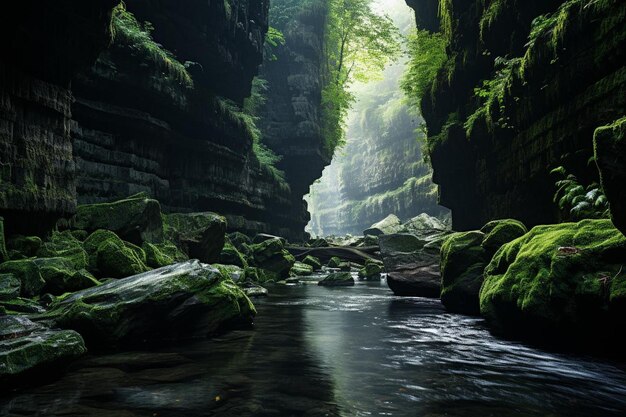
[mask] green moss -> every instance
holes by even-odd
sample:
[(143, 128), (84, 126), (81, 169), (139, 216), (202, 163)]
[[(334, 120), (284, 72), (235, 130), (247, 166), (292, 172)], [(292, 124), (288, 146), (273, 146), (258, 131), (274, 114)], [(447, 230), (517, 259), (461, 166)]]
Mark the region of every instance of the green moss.
[(45, 282), (41, 275), (39, 268), (33, 260), (29, 259), (19, 260), (8, 261), (0, 264), (0, 273), (10, 273), (21, 282), (21, 295), (25, 297), (32, 297), (39, 294), (44, 287)]
[(140, 247), (134, 244), (125, 241), (124, 244), (125, 247), (133, 251), (137, 257), (138, 258), (145, 264), (147, 263), (147, 256), (144, 250)]
[(182, 262), (188, 260), (189, 258), (185, 253), (180, 250), (175, 244), (167, 240), (162, 243), (154, 244), (155, 247), (161, 251), (164, 256), (171, 259), (175, 262)]
[(340, 258), (338, 257), (331, 257), (331, 258), (327, 264), (328, 267), (331, 268), (339, 268), (342, 262)]
[(313, 274), (313, 267), (307, 264), (300, 262), (295, 262), (291, 268), (289, 272), (289, 275), (293, 277), (300, 276), (308, 276)]
[(37, 252), (37, 257), (61, 257), (71, 262), (74, 268), (79, 269), (87, 268), (89, 261), (87, 252), (84, 249), (81, 242), (74, 237), (72, 233), (68, 231), (62, 232), (53, 232), (50, 240), (43, 243)]
[(81, 205), (77, 206), (77, 212), (70, 222), (73, 229), (85, 230), (92, 232), (101, 229), (109, 230), (117, 234), (120, 238), (139, 245), (145, 241), (156, 243), (163, 241), (163, 223), (159, 201), (150, 199), (146, 193), (140, 193), (124, 199), (108, 203), (104, 203)]
[(41, 258), (33, 260), (39, 268), (41, 275), (46, 283), (44, 289), (45, 292), (55, 295), (60, 295), (69, 292), (77, 291), (86, 288), (92, 287), (101, 284), (89, 272), (84, 269), (77, 269), (71, 261), (65, 258)]
[(370, 262), (366, 262), (365, 266), (359, 270), (358, 274), (360, 278), (369, 279), (379, 279), (383, 270), (380, 264)]
[(322, 280), (318, 282), (318, 285), (323, 286), (351, 286), (355, 285), (354, 280), (349, 272), (335, 272), (337, 273), (332, 273), (327, 276)]
[(84, 249), (88, 255), (88, 263), (91, 270), (93, 271), (97, 271), (97, 252), (100, 245), (107, 241), (112, 242), (119, 246), (123, 246), (124, 243), (115, 233), (108, 230), (101, 229), (95, 231), (87, 237), (83, 243)]
[(100, 276), (104, 277), (119, 278), (123, 278), (145, 272), (150, 269), (145, 264), (132, 249), (127, 248), (124, 244), (120, 244), (114, 240), (107, 240), (99, 245), (96, 254), (97, 266)]
[[(551, 330), (571, 335), (593, 332), (595, 327), (600, 328), (606, 320), (606, 316), (615, 297), (619, 298), (622, 286), (622, 267), (626, 254), (626, 238), (607, 220), (584, 220), (580, 222), (535, 227), (527, 234), (503, 246), (495, 255), (485, 271), (485, 279), (480, 294), (480, 310), (489, 322), (503, 332), (517, 327), (533, 334)], [(616, 291), (613, 298), (609, 296), (609, 288)]]
[(248, 263), (242, 254), (230, 243), (226, 243), (220, 254), (219, 261), (220, 263), (227, 264), (235, 265), (244, 268), (248, 266)]
[(42, 245), (42, 239), (36, 236), (28, 236), (19, 235), (13, 236), (7, 241), (7, 247), (11, 250), (17, 251), (18, 252), (26, 257), (31, 257), (35, 256)]
[(486, 233), (481, 245), (491, 257), (502, 245), (526, 234), (528, 231), (524, 224), (519, 221), (511, 219), (506, 219), (504, 220), (497, 220), (487, 223), (481, 230), (481, 232)]
[(16, 278), (14, 274), (10, 273), (0, 273), (0, 300), (7, 300), (14, 299), (20, 296), (21, 284), (20, 280)]
[(154, 268), (158, 268), (169, 265), (175, 263), (175, 259), (174, 259), (166, 254), (156, 245), (145, 241), (142, 247), (143, 250), (146, 255), (146, 264), (150, 267)]
[(310, 266), (316, 271), (321, 269), (322, 265), (319, 259), (316, 257), (309, 255), (307, 255), (301, 262)]
[(185, 66), (176, 59), (174, 55), (152, 39), (151, 33), (153, 29), (149, 22), (139, 23), (133, 14), (127, 11), (124, 3), (122, 3), (113, 10), (112, 26), (114, 37), (114, 44), (119, 47), (123, 47), (128, 49), (132, 55), (136, 56), (141, 60), (149, 62), (158, 68), (161, 76), (167, 80), (171, 80), (186, 88), (193, 88), (193, 81)]

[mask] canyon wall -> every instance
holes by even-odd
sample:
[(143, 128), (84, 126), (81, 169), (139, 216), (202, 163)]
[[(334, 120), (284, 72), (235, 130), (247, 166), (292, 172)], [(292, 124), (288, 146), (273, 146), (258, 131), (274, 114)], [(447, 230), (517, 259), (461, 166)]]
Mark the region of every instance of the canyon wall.
[(75, 166), (72, 155), (70, 128), (72, 97), (69, 82), (79, 70), (92, 64), (111, 39), (110, 27), (111, 11), (116, 2), (112, 0), (97, 0), (88, 2), (67, 0), (44, 2), (26, 0), (14, 3), (0, 14), (0, 130), (0, 215), (5, 217), (7, 233), (18, 231), (33, 232), (49, 228), (59, 216), (73, 212), (76, 204)]
[[(593, 132), (597, 127), (608, 124), (624, 115), (626, 104), (625, 34), (623, 28), (626, 21), (626, 2), (615, 0), (524, 1), (508, 0), (442, 0), (440, 7), (441, 29), (447, 37), (449, 61), (439, 73), (431, 94), (422, 99), (423, 114), (428, 125), (434, 180), (439, 186), (441, 204), (451, 209), (455, 230), (476, 229), (490, 219), (514, 217), (530, 226), (560, 220), (558, 211), (552, 200), (555, 191), (554, 180), (549, 173), (554, 167), (563, 166), (585, 184), (599, 180), (593, 159)], [(427, 2), (410, 0), (419, 14)], [(483, 96), (474, 94), (479, 87)]]
[[(77, 204), (107, 201), (144, 191), (160, 200), (165, 211), (215, 211), (227, 215), (230, 229), (252, 233), (263, 232), (279, 234), (295, 240), (305, 239), (304, 226), (309, 218), (302, 197), (329, 159), (320, 153), (321, 139), (315, 129), (320, 88), (316, 83), (321, 47), (324, 14), (291, 30), (283, 55), (290, 64), (282, 73), (267, 76), (277, 81), (271, 99), (273, 104), (292, 103), (292, 109), (283, 114), (290, 132), (284, 136), (268, 135), (270, 146), (283, 156), (282, 168), (288, 173), (288, 183), (252, 152), (255, 133), (241, 108), (264, 58), (264, 40), (268, 29), (269, 0), (187, 1), (184, 5), (172, 0), (139, 0), (126, 3), (127, 10), (138, 19), (133, 23), (124, 12), (120, 22), (111, 13), (118, 0), (83, 2), (64, 0), (50, 4), (31, 1), (21, 2), (16, 14), (3, 13), (0, 74), (0, 213), (9, 232), (45, 233), (59, 217), (72, 215)], [(290, 50), (310, 60), (304, 64), (293, 58)], [(293, 80), (289, 90), (280, 90), (282, 81)], [(298, 143), (286, 143), (297, 135)]]
[(265, 144), (282, 158), (277, 165), (284, 172), (291, 189), (292, 217), (299, 220), (298, 226), (302, 231), (310, 219), (303, 197), (308, 194), (310, 185), (322, 175), (322, 169), (331, 162), (332, 151), (325, 149), (321, 126), (321, 112), (323, 83), (324, 51), (323, 46), (325, 33), (326, 6), (324, 1), (318, 0), (300, 4), (291, 0), (276, 0), (272, 2), (271, 17), (272, 25), (283, 33), (286, 42), (272, 49), (272, 57), (266, 60), (261, 68), (260, 77), (267, 82), (266, 101), (260, 110), (260, 126)]

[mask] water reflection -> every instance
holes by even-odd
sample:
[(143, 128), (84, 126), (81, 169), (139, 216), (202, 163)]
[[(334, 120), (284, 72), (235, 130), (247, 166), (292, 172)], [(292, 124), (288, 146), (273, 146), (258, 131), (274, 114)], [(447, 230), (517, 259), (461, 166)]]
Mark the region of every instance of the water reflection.
[(350, 288), (326, 288), (313, 285), (272, 287), (270, 297), (257, 303), (259, 314), (255, 330), (233, 332), (213, 340), (144, 352), (123, 353), (86, 359), (76, 363), (68, 374), (54, 383), (24, 391), (0, 401), (0, 415), (21, 416), (281, 416), (550, 416), (619, 416), (626, 410), (626, 372), (609, 363), (573, 356), (548, 353), (517, 343), (496, 339), (485, 329), (480, 319), (447, 314), (438, 301), (413, 298), (394, 298), (384, 283), (360, 283)]

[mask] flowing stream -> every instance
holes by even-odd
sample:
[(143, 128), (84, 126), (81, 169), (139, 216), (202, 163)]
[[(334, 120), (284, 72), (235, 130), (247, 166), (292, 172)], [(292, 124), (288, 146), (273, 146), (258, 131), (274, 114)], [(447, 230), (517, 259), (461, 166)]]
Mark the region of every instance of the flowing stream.
[(0, 398), (0, 415), (17, 416), (316, 416), (550, 416), (626, 416), (626, 369), (623, 365), (586, 357), (546, 352), (523, 344), (499, 339), (489, 333), (481, 319), (446, 313), (438, 300), (395, 297), (383, 282), (358, 282), (355, 287), (327, 288), (309, 284), (270, 287), (270, 296), (255, 302), (259, 311), (254, 330), (235, 331), (210, 340), (158, 349), (87, 357), (72, 365), (69, 372), (56, 381)]

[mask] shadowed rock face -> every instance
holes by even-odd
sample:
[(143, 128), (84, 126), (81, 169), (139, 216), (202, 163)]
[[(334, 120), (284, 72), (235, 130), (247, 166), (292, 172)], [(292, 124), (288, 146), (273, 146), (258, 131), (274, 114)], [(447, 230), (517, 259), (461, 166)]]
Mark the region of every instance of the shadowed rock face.
[[(552, 199), (555, 189), (549, 170), (562, 165), (586, 184), (598, 180), (597, 171), (587, 163), (593, 152), (593, 133), (596, 128), (622, 117), (626, 102), (624, 68), (626, 45), (623, 30), (626, 4), (622, 2), (571, 2), (565, 11), (556, 11), (562, 0), (536, 0), (520, 2), (502, 0), (485, 2), (452, 0), (444, 16), (451, 25), (449, 52), (452, 61), (445, 71), (441, 71), (433, 93), (423, 98), (422, 109), (431, 136), (440, 138), (431, 155), (434, 182), (438, 184), (440, 203), (452, 209), (454, 228), (458, 230), (477, 229), (493, 218), (517, 218), (529, 226), (559, 221)], [(522, 70), (511, 78), (502, 99), (503, 108), (496, 104), (485, 114), (478, 117), (470, 131), (463, 125), (478, 107), (473, 89), (495, 76), (494, 61), (496, 57), (523, 57)], [(527, 48), (531, 22), (536, 16), (556, 12), (563, 25), (558, 37), (546, 32)], [(426, 2), (410, 1), (418, 13)]]
[(76, 199), (75, 167), (73, 162), (70, 126), (72, 96), (69, 89), (69, 82), (80, 69), (90, 66), (110, 41), (111, 8), (117, 3), (113, 0), (100, 0), (85, 2), (78, 0), (64, 0), (53, 2), (26, 0), (11, 5), (11, 10), (5, 10), (0, 16), (0, 99), (0, 212), (7, 221), (7, 233), (37, 231), (48, 228), (59, 215), (70, 213), (75, 209)]

